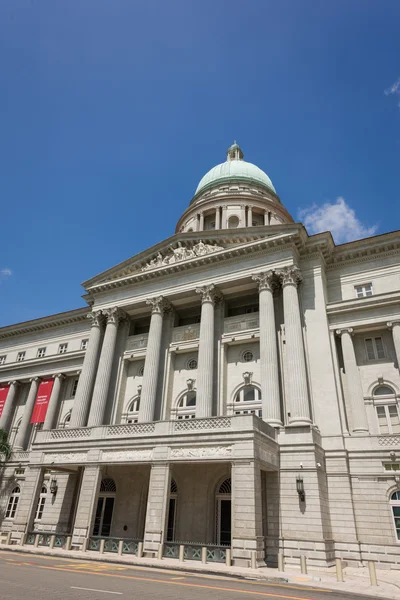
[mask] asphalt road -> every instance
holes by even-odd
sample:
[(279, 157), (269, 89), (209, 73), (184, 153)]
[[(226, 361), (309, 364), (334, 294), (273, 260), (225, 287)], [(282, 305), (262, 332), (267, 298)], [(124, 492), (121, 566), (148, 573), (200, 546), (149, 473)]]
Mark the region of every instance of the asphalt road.
[(90, 562), (52, 557), (35, 556), (30, 554), (1, 551), (0, 556), (0, 600), (105, 600), (109, 599), (134, 600), (204, 600), (206, 595), (213, 600), (263, 600), (341, 600), (350, 599), (355, 600), (372, 599), (366, 596), (335, 592), (288, 584), (274, 584), (230, 578), (146, 568), (134, 567), (97, 562)]

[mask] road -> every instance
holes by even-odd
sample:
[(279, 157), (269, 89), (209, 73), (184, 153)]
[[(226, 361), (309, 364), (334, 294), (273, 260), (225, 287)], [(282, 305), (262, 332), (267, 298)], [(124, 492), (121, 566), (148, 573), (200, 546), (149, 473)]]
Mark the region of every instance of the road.
[(273, 584), (218, 576), (190, 574), (185, 572), (135, 567), (97, 562), (89, 562), (53, 557), (35, 556), (31, 554), (0, 551), (0, 600), (110, 600), (119, 598), (123, 600), (188, 600), (204, 600), (205, 594), (214, 600), (263, 600), (355, 600), (371, 600), (370, 596), (355, 595), (287, 584)]

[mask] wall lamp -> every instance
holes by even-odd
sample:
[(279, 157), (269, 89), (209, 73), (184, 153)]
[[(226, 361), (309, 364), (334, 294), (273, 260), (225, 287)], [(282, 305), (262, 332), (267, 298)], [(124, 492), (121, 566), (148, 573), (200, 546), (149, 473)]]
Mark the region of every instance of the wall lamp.
[(303, 502), (305, 501), (305, 496), (304, 483), (303, 479), (299, 474), (296, 479), (296, 486), (297, 492), (299, 496), (300, 501)]
[(50, 482), (50, 490), (51, 494), (55, 495), (57, 493), (58, 487), (56, 478), (52, 478)]

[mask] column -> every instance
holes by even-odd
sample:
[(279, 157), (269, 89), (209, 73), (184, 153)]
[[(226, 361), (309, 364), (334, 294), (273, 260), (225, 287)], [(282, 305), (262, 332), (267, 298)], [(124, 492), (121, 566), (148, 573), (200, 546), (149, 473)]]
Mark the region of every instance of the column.
[(18, 381), (13, 381), (8, 383), (9, 387), (10, 386), (0, 419), (0, 429), (9, 432), (13, 417), (15, 408), (19, 383)]
[(288, 385), (290, 414), (289, 423), (297, 425), (307, 425), (311, 423), (310, 414), (304, 346), (299, 302), (298, 291), (297, 287), (301, 280), (301, 274), (299, 269), (295, 266), (289, 266), (277, 272), (281, 280), (283, 289), (283, 300), (286, 346), (286, 361), (288, 380)]
[(257, 563), (260, 567), (264, 562), (264, 547), (262, 501), (261, 472), (258, 463), (252, 462), (232, 464), (232, 539), (231, 543), (232, 551), (232, 559), (234, 566), (250, 567), (251, 561), (251, 554), (255, 550)]
[(216, 209), (215, 222), (215, 229), (218, 230), (221, 228), (221, 207), (218, 206)]
[(282, 425), (281, 415), (278, 358), (273, 292), (276, 285), (274, 271), (269, 271), (253, 275), (251, 278), (259, 283), (259, 307), (260, 329), (260, 354), (262, 405), (262, 412), (263, 420), (274, 426), (278, 426)]
[(154, 417), (160, 360), (163, 323), (164, 313), (171, 309), (170, 303), (162, 296), (147, 299), (147, 304), (151, 305), (152, 310), (144, 370), (138, 422), (147, 422), (152, 421)]
[(75, 545), (81, 545), (84, 539), (90, 535), (97, 503), (97, 499), (101, 481), (101, 467), (97, 466), (89, 466), (84, 468), (83, 476), (79, 494), (79, 499), (74, 522), (72, 544)]
[(353, 331), (352, 327), (347, 329), (337, 330), (337, 333), (341, 338), (342, 351), (348, 391), (351, 407), (352, 416), (351, 420), (353, 433), (364, 433), (368, 432), (368, 426), (367, 417), (360, 375), (356, 360), (352, 337)]
[(248, 227), (252, 227), (252, 205), (248, 205), (247, 221), (247, 225)]
[(170, 463), (153, 463), (151, 468), (147, 503), (144, 538), (144, 552), (149, 554), (156, 555), (160, 544), (164, 543), (167, 524), (167, 519), (169, 500), (170, 478)]
[(99, 353), (101, 345), (104, 317), (101, 311), (94, 311), (88, 315), (92, 322), (88, 346), (85, 355), (81, 373), (79, 380), (71, 416), (71, 427), (82, 427), (86, 426), (94, 383), (97, 370)]
[(268, 216), (269, 214), (267, 210), (265, 211), (264, 212), (264, 225), (269, 225), (269, 216)]
[(203, 231), (204, 229), (204, 212), (202, 211), (200, 212), (199, 227), (199, 231)]
[[(13, 524), (13, 531), (18, 533), (21, 538), (27, 532), (32, 530), (39, 496), (42, 485), (43, 485), (44, 469), (30, 466), (26, 469), (25, 480), (22, 487), (21, 485), (21, 494), (15, 518)], [(40, 455), (36, 457), (39, 462), (40, 459)]]
[(214, 356), (214, 304), (222, 298), (222, 296), (212, 283), (196, 289), (196, 293), (201, 294), (202, 300), (199, 343), (197, 381), (196, 418), (203, 418), (212, 416), (213, 384)]
[(98, 426), (103, 424), (109, 389), (112, 370), (119, 323), (126, 317), (126, 313), (116, 306), (112, 308), (101, 311), (107, 319), (107, 323), (101, 352), (99, 362), (88, 421), (88, 426)]
[(400, 321), (396, 321), (392, 322), (388, 322), (387, 325), (392, 331), (393, 342), (394, 344), (397, 362), (398, 369), (400, 369)]
[(242, 204), (243, 205), (240, 205), (241, 212), (240, 210), (241, 215), (239, 221), (239, 227), (243, 227), (242, 228), (246, 227), (246, 205)]
[(222, 229), (226, 229), (227, 227), (227, 211), (228, 207), (227, 206), (223, 206), (222, 209)]
[(25, 450), (26, 440), (28, 431), (30, 424), (32, 413), (34, 407), (40, 380), (37, 376), (37, 378), (31, 379), (31, 383), (21, 422), (15, 439), (14, 444), (15, 449)]
[(53, 376), (54, 382), (52, 391), (47, 410), (43, 427), (43, 430), (53, 429), (56, 424), (56, 420), (58, 415), (60, 396), (60, 393), (64, 376), (64, 375), (60, 373)]

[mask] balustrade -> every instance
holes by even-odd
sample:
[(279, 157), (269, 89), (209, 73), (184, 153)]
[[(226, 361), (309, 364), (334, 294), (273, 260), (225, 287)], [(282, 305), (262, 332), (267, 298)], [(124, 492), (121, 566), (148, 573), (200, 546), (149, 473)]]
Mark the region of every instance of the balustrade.
[(190, 341), (199, 339), (200, 329), (200, 324), (193, 324), (191, 325), (182, 326), (178, 327), (175, 327), (172, 332), (172, 341), (173, 343)]
[(246, 331), (254, 329), (259, 329), (259, 313), (251, 313), (247, 314), (229, 317), (224, 320), (224, 334)]
[(147, 347), (148, 341), (148, 333), (144, 334), (141, 334), (135, 335), (128, 337), (126, 342), (125, 351), (131, 351), (143, 349)]

